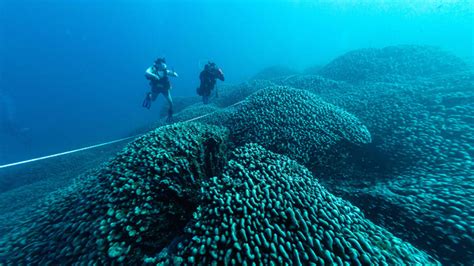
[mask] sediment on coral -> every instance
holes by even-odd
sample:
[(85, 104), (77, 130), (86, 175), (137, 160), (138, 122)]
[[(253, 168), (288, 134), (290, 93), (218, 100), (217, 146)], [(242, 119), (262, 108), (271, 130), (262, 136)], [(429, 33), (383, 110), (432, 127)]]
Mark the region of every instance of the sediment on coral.
[(274, 265), (290, 264), (299, 265), (319, 264), (358, 265), (385, 264), (391, 265), (414, 264), (436, 264), (435, 260), (419, 250), (395, 237), (384, 229), (373, 224), (355, 207), (348, 202), (334, 196), (321, 186), (308, 170), (287, 157), (270, 152), (256, 144), (248, 144), (233, 151), (232, 155), (222, 174), (205, 181), (202, 205), (193, 216), (194, 220), (185, 227), (186, 237), (181, 239), (173, 249), (165, 250), (157, 257), (147, 258), (148, 262), (159, 262), (172, 265), (185, 264), (196, 265), (249, 265), (253, 264)]

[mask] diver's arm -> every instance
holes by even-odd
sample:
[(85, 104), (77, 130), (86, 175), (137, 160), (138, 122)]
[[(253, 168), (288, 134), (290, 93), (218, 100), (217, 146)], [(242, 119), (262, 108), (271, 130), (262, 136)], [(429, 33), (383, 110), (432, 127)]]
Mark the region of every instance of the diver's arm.
[(166, 70), (167, 72), (167, 74), (168, 76), (179, 77), (178, 73), (174, 71), (170, 70)]
[(223, 71), (219, 68), (217, 72), (217, 75), (216, 76), (219, 80), (224, 81), (225, 79)]
[(159, 80), (160, 79), (157, 75), (152, 72), (152, 67), (149, 67), (146, 71), (145, 76), (148, 78), (155, 79)]

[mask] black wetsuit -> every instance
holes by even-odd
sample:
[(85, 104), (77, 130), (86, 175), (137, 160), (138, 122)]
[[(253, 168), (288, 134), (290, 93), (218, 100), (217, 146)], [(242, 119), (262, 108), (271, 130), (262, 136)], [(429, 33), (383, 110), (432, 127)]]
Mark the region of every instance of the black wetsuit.
[(209, 97), (216, 84), (216, 79), (218, 79), (222, 81), (224, 81), (224, 76), (221, 70), (215, 67), (209, 68), (206, 67), (200, 74), (200, 86), (197, 90), (198, 95), (202, 96), (203, 97), (203, 101), (204, 103), (208, 103)]
[(155, 100), (158, 94), (159, 95), (161, 93), (166, 94), (170, 90), (171, 86), (169, 79), (169, 78), (166, 74), (165, 76), (160, 78), (159, 80), (155, 79), (151, 79), (150, 81), (150, 85), (152, 93), (152, 99)]

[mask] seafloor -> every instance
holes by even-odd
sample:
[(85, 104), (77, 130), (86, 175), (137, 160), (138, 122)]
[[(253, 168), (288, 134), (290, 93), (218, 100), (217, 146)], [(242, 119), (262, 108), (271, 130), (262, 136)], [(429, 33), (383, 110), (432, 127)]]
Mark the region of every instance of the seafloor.
[[(214, 98), (211, 105), (202, 105), (197, 97), (174, 99), (179, 112), (175, 117), (176, 124), (157, 127), (125, 146), (120, 144), (63, 158), (0, 170), (0, 263), (11, 265), (109, 264), (222, 265), (232, 264), (399, 265), (474, 265), (474, 75), (470, 66), (458, 58), (437, 48), (421, 46), (396, 46), (380, 49), (363, 49), (350, 52), (321, 67), (314, 67), (303, 73), (280, 67), (266, 69), (243, 84), (219, 86), (219, 98)], [(210, 114), (192, 122), (180, 122), (204, 114)]]

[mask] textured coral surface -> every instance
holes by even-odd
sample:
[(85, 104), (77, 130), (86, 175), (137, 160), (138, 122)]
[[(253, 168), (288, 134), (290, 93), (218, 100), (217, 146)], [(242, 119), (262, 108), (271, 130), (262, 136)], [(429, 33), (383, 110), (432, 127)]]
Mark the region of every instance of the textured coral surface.
[(310, 263), (325, 264), (351, 265), (390, 264), (431, 264), (436, 263), (429, 256), (397, 238), (385, 230), (368, 221), (358, 209), (346, 201), (334, 196), (318, 184), (309, 171), (289, 158), (268, 151), (256, 144), (248, 144), (243, 147), (236, 149), (225, 168), (223, 174), (209, 179), (204, 186), (203, 203), (185, 229), (186, 235), (177, 245), (176, 249), (168, 252), (160, 260), (175, 264), (184, 263), (206, 265), (214, 263), (225, 264), (249, 265), (256, 263), (279, 265), (284, 264), (306, 265)]
[(198, 203), (197, 199), (202, 178), (213, 175), (220, 167), (228, 132), (225, 129), (197, 124), (175, 124), (149, 133), (130, 144), (103, 168), (79, 177), (74, 184), (51, 195), (37, 206), (34, 211), (23, 218), (23, 227), (4, 237), (0, 247), (2, 256), (10, 264), (57, 264), (84, 263), (95, 261), (101, 264), (108, 264), (114, 262), (139, 263), (146, 254), (153, 254), (168, 244), (190, 218)]

